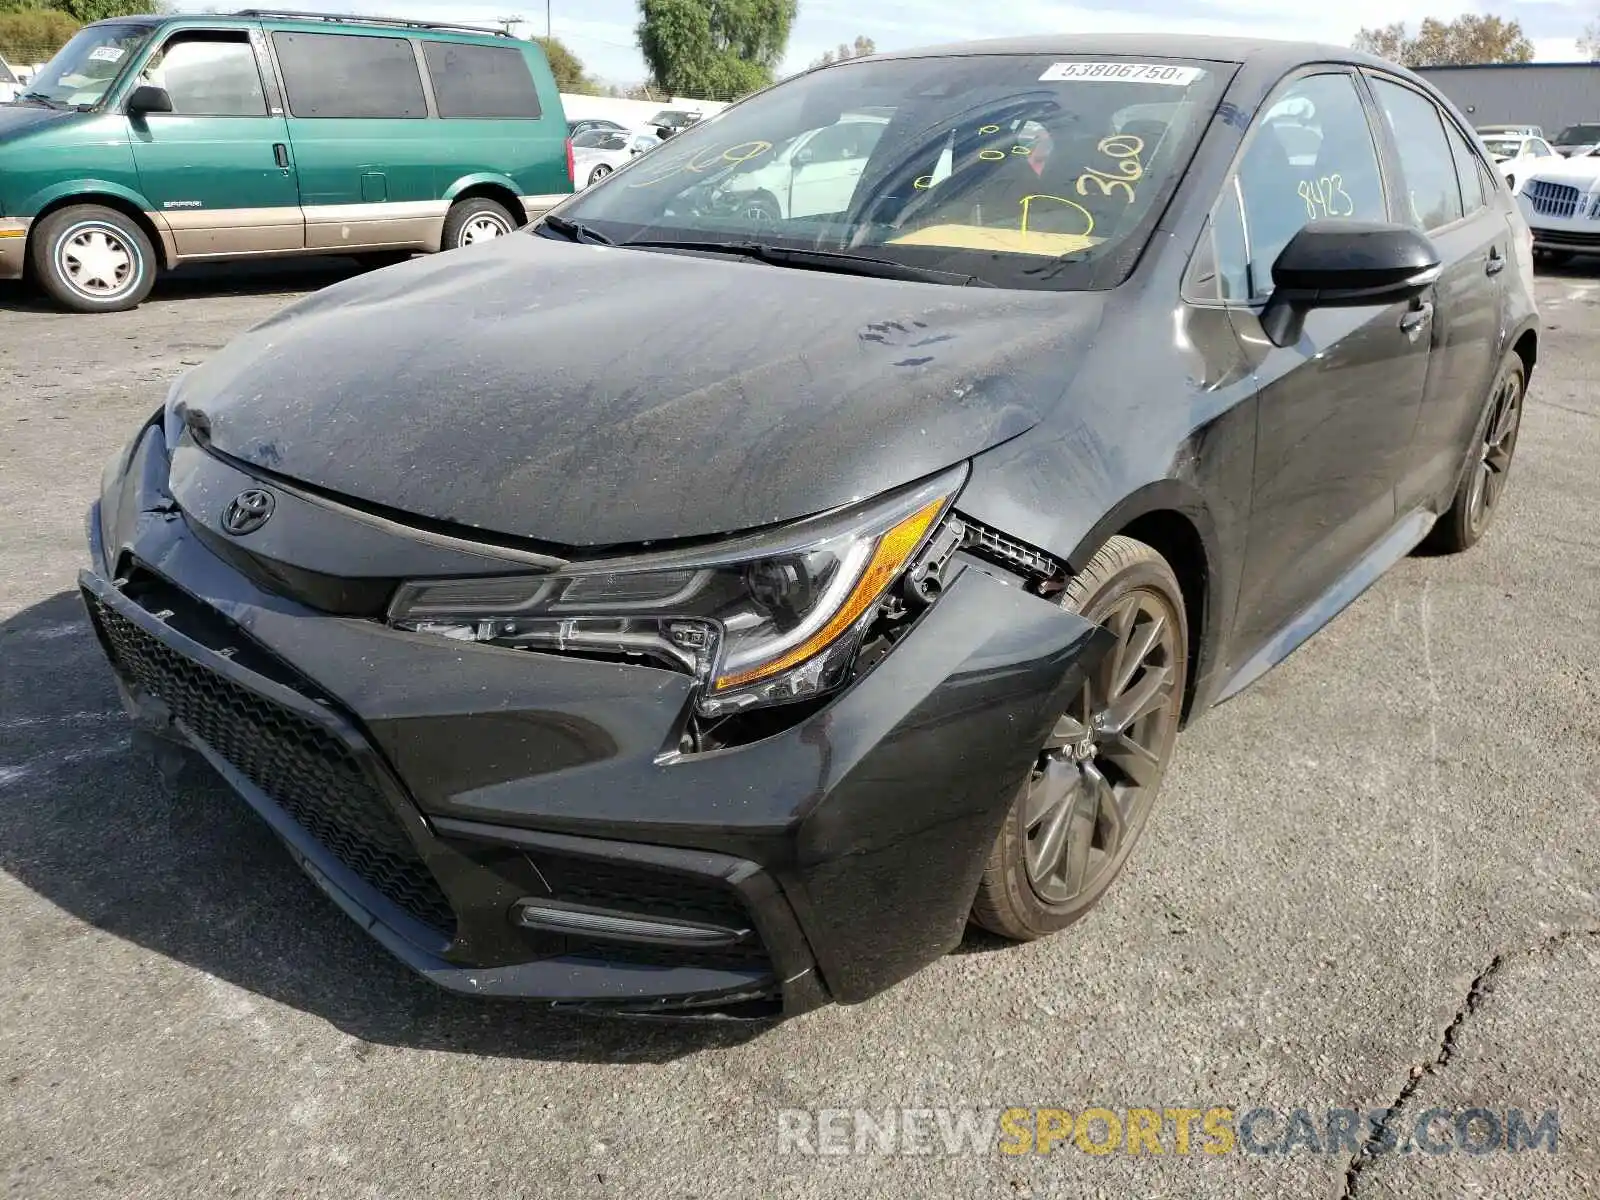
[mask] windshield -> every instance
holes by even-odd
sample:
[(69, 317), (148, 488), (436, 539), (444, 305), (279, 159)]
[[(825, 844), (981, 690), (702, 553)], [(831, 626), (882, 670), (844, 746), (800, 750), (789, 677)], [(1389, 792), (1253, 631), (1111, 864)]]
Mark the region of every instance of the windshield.
[(1111, 287), (1125, 272), (1183, 172), (1232, 68), (1190, 62), (1068, 59), (1045, 56), (978, 55), (860, 62), (806, 74), (698, 124), (566, 207), (562, 213), (618, 243), (666, 240), (843, 252), (1012, 288)]
[(1568, 126), (1556, 137), (1556, 143), (1562, 145), (1579, 145), (1600, 142), (1600, 125), (1590, 124)]
[(69, 106), (89, 106), (99, 103), (120, 74), (128, 59), (152, 32), (150, 26), (130, 25), (112, 25), (87, 27), (73, 37), (48, 63), (29, 86), (27, 95), (48, 103)]
[(1522, 140), (1518, 138), (1491, 138), (1484, 139), (1485, 146), (1491, 155), (1498, 159), (1516, 157), (1521, 153)]

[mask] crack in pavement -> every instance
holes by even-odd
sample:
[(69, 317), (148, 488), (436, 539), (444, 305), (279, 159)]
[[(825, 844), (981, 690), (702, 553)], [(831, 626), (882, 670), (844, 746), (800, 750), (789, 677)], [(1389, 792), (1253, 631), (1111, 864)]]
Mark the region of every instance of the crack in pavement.
[(1485, 968), (1472, 980), (1464, 1000), (1443, 1033), (1438, 1051), (1432, 1060), (1412, 1067), (1408, 1078), (1391, 1104), (1385, 1109), (1382, 1120), (1370, 1128), (1367, 1137), (1348, 1164), (1340, 1200), (1355, 1200), (1363, 1171), (1377, 1158), (1376, 1146), (1393, 1143), (1392, 1132), (1407, 1103), (1425, 1080), (1438, 1074), (1454, 1057), (1458, 1035), (1468, 1019), (1478, 1011), (1492, 990), (1496, 979), (1508, 962), (1520, 957), (1529, 958), (1552, 951), (1581, 938), (1600, 937), (1600, 928), (1581, 928), (1552, 934), (1523, 949), (1497, 952)]

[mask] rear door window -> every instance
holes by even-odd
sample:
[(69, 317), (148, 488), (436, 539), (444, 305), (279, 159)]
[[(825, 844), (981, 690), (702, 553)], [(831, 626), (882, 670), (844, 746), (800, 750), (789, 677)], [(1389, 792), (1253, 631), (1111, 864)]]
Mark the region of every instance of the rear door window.
[(1469, 215), (1484, 207), (1486, 201), (1478, 159), (1454, 125), (1446, 120), (1444, 126), (1456, 169), (1464, 215)]
[(411, 40), (405, 38), (307, 33), (280, 31), (273, 34), (273, 42), (286, 89), (290, 113), (298, 118), (426, 118), (429, 112)]
[(448, 119), (538, 119), (542, 113), (535, 83), (523, 52), (516, 48), (433, 41), (423, 41), (423, 49), (440, 117)]
[(1372, 79), (1373, 88), (1395, 140), (1408, 191), (1401, 216), (1428, 232), (1462, 218), (1463, 207), (1455, 160), (1445, 133), (1443, 118), (1431, 100), (1409, 88), (1383, 79)]

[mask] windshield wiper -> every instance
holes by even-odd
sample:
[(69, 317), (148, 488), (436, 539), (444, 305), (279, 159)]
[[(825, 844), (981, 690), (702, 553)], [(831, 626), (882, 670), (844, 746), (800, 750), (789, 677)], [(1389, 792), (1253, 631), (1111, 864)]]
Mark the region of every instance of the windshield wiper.
[(777, 266), (906, 281), (934, 283), (953, 286), (973, 286), (990, 287), (994, 285), (975, 276), (915, 266), (888, 259), (827, 250), (783, 247), (754, 243), (729, 243), (709, 241), (634, 240), (621, 243), (622, 247), (700, 252), (741, 257)]
[(65, 110), (70, 106), (46, 94), (34, 91), (29, 91), (21, 94), (18, 99), (26, 101), (32, 101), (54, 110)]
[(548, 228), (574, 242), (587, 242), (600, 245), (614, 245), (611, 239), (586, 225), (555, 214), (546, 214), (540, 225)]

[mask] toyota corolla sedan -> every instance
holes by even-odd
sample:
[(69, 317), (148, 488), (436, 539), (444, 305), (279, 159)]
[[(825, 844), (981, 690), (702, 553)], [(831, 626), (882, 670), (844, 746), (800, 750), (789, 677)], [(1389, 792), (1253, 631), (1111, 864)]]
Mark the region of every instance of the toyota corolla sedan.
[[(513, 239), (344, 281), (273, 316), (184, 378), (106, 471), (82, 594), (143, 740), (191, 747), (255, 808), (330, 897), (400, 959), (448, 989), (625, 1013), (770, 1017), (875, 995), (956, 946), (970, 922), (1019, 942), (1063, 930), (1105, 895), (1147, 826), (1180, 729), (1278, 664), (1415, 546), (1462, 551), (1483, 537), (1501, 503), (1538, 342), (1527, 226), (1462, 115), (1418, 77), (1343, 48), (1153, 36), (1039, 38), (884, 55), (807, 72), (684, 131)], [(866, 119), (875, 131), (854, 182), (825, 210), (796, 204), (752, 217), (741, 184), (799, 139)], [(611, 330), (685, 327), (693, 328), (616, 355)]]

